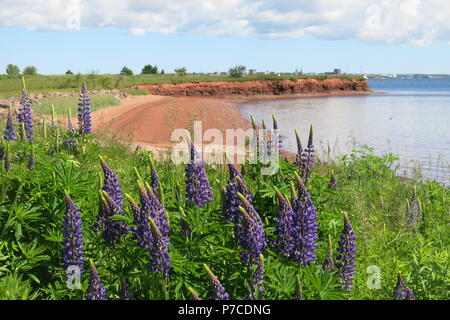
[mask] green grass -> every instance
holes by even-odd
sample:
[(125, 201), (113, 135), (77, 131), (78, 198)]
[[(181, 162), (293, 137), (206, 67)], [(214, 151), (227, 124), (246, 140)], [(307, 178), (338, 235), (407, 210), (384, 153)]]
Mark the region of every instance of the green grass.
[[(233, 81), (264, 80), (295, 79), (304, 78), (323, 79), (332, 78), (355, 79), (363, 79), (358, 75), (335, 75), (299, 76), (255, 75), (250, 75), (239, 78), (233, 78), (227, 75), (221, 76), (195, 75), (189, 74), (184, 76), (180, 76), (172, 74), (141, 75), (125, 76), (104, 74), (106, 75), (59, 75), (45, 76), (41, 75), (31, 76), (26, 76), (27, 89), (31, 93), (41, 93), (53, 91), (78, 91), (85, 80), (90, 90), (103, 89), (117, 89), (124, 90), (129, 87), (134, 85), (147, 83), (151, 84), (172, 83), (207, 81)], [(0, 98), (5, 98), (16, 95), (22, 89), (22, 81), (20, 76), (12, 76), (0, 75)]]
[[(76, 115), (78, 107), (78, 97), (50, 97), (39, 100), (39, 102), (33, 105), (33, 110), (38, 113), (43, 114), (51, 114), (52, 110), (52, 104), (54, 105), (56, 113), (60, 115), (66, 115), (70, 106), (72, 115)], [(95, 111), (103, 108), (117, 105), (121, 102), (118, 99), (111, 95), (91, 95), (91, 111)]]

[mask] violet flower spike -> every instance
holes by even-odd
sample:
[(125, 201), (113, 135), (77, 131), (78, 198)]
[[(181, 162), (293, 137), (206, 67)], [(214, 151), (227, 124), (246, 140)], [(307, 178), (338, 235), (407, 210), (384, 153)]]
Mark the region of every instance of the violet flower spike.
[(294, 212), (290, 204), (286, 199), (276, 187), (274, 187), (275, 192), (279, 202), (279, 208), (276, 223), (276, 228), (275, 232), (276, 238), (274, 244), (278, 251), (288, 257), (294, 255), (294, 240), (292, 232), (293, 228), (294, 216)]
[(168, 250), (168, 242), (162, 234), (158, 228), (154, 220), (150, 216), (149, 219), (153, 236), (153, 245), (150, 249), (151, 258), (150, 263), (151, 270), (154, 272), (158, 272), (162, 273), (165, 278), (169, 277), (169, 271), (172, 267), (170, 260), (170, 256)]
[(300, 168), (301, 170), (302, 166), (302, 158), (303, 150), (300, 137), (298, 132), (296, 128), (294, 131), (295, 131), (297, 146), (297, 151), (296, 158), (295, 162), (299, 169)]
[(394, 289), (393, 298), (393, 300), (415, 300), (415, 296), (410, 288), (407, 288), (406, 283), (401, 274), (398, 274), (397, 284), (396, 285)]
[(108, 165), (104, 159), (100, 157), (100, 160), (104, 175), (104, 184), (102, 188), (119, 206), (123, 205), (122, 198), (123, 200), (122, 191), (117, 175), (114, 172)]
[(311, 124), (307, 148), (302, 152), (301, 159), (302, 177), (306, 184), (309, 180), (313, 169), (314, 169), (315, 155), (315, 151), (313, 143), (313, 128)]
[(104, 191), (102, 191), (102, 197), (106, 200), (108, 207), (107, 213), (102, 222), (101, 227), (102, 236), (105, 242), (105, 246), (115, 246), (120, 242), (122, 235), (128, 233), (129, 229), (125, 221), (119, 220), (114, 220), (110, 218), (115, 215), (120, 215), (124, 216), (125, 214), (121, 207)]
[(107, 300), (106, 291), (106, 289), (100, 279), (96, 268), (92, 260), (90, 260), (91, 273), (88, 287), (86, 293), (86, 299), (89, 300)]
[(333, 256), (333, 252), (331, 236), (329, 234), (328, 241), (328, 252), (324, 262), (322, 266), (322, 270), (325, 272), (335, 271), (335, 265)]
[(83, 135), (91, 135), (91, 115), (90, 98), (86, 83), (83, 82), (81, 91), (79, 95), (78, 111), (78, 115), (79, 133)]
[(27, 91), (24, 85), (20, 102), (21, 106), (19, 109), (18, 118), (19, 126), (24, 126), (24, 136), (20, 137), (25, 141), (32, 142), (34, 141), (33, 132), (32, 110), (31, 107), (32, 103), (27, 93)]
[(217, 277), (210, 269), (205, 263), (204, 267), (208, 274), (210, 278), (211, 284), (213, 289), (212, 292), (212, 297), (210, 297), (214, 300), (229, 300), (229, 294), (227, 293)]
[(186, 178), (186, 201), (188, 205), (192, 205), (202, 207), (208, 202), (213, 202), (213, 197), (212, 190), (205, 172), (204, 163), (203, 161), (198, 159), (198, 155), (195, 149), (193, 144), (189, 141), (190, 155), (190, 161), (187, 165), (185, 170)]
[(338, 252), (336, 259), (336, 266), (339, 274), (342, 280), (344, 290), (350, 291), (352, 288), (352, 281), (354, 278), (355, 271), (356, 245), (356, 236), (349, 219), (345, 213), (344, 218), (344, 228), (341, 235), (339, 243)]
[(9, 110), (7, 120), (6, 127), (4, 133), (4, 140), (7, 141), (13, 141), (17, 140), (17, 136), (16, 131), (14, 127), (13, 115), (12, 106), (9, 106)]
[(247, 200), (252, 204), (252, 195), (247, 187), (241, 174), (238, 170), (233, 164), (229, 163), (228, 165), (229, 169), (229, 180), (225, 192), (224, 217), (227, 221), (235, 223), (240, 214), (238, 207), (243, 205), (239, 198), (237, 194), (239, 192), (244, 195)]
[(84, 256), (83, 233), (81, 215), (73, 202), (69, 194), (65, 190), (66, 210), (63, 225), (63, 244), (62, 255), (67, 278), (71, 276), (71, 272), (76, 271), (72, 268), (78, 268), (80, 274), (84, 273)]
[(253, 274), (251, 281), (251, 285), (252, 293), (250, 296), (250, 298), (259, 300), (264, 299), (264, 286), (263, 284), (265, 272), (265, 266), (264, 257), (261, 253), (259, 256), (259, 262), (257, 266), (256, 270)]

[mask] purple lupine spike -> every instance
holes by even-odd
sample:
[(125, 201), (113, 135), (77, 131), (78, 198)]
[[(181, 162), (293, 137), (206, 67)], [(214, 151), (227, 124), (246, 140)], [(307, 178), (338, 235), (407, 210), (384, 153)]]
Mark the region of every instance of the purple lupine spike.
[(99, 208), (98, 213), (95, 220), (94, 226), (94, 230), (97, 232), (101, 232), (103, 229), (107, 219), (108, 219), (109, 213), (110, 208), (106, 200), (103, 196), (102, 192), (100, 192), (99, 195)]
[(134, 296), (129, 288), (128, 284), (125, 280), (121, 280), (120, 283), (119, 299), (122, 300), (135, 300)]
[[(138, 240), (140, 246), (145, 247), (145, 234), (146, 234), (150, 233), (149, 224), (149, 222), (148, 221), (143, 214), (141, 209), (131, 196), (126, 194), (125, 196), (126, 196), (130, 204), (131, 210), (133, 214), (133, 221), (135, 226), (131, 229), (133, 236), (133, 238)], [(146, 221), (148, 222), (148, 223), (142, 223)]]
[(336, 189), (337, 187), (337, 185), (335, 177), (333, 171), (331, 174), (330, 183), (328, 184), (328, 188), (331, 189)]
[(103, 190), (108, 193), (109, 196), (120, 206), (124, 205), (122, 201), (123, 197), (122, 192), (119, 181), (117, 176), (109, 166), (103, 158), (100, 158), (101, 165), (104, 173), (104, 183), (102, 189)]
[(314, 169), (315, 155), (315, 151), (313, 143), (313, 128), (311, 124), (307, 148), (305, 149), (301, 155), (301, 161), (302, 177), (306, 183), (308, 182), (311, 176), (312, 170)]
[(264, 257), (261, 253), (259, 256), (259, 262), (250, 282), (250, 286), (252, 291), (249, 297), (251, 299), (257, 299), (259, 300), (264, 299), (264, 292), (265, 292), (263, 283), (264, 279), (265, 271), (265, 266)]
[(397, 284), (396, 285), (394, 289), (393, 298), (393, 300), (415, 300), (415, 297), (411, 289), (406, 286), (406, 283), (401, 274), (398, 274)]
[(186, 201), (188, 205), (194, 205), (200, 207), (204, 205), (208, 202), (213, 202), (213, 197), (212, 190), (205, 172), (204, 163), (203, 161), (198, 159), (198, 156), (193, 144), (189, 141), (190, 155), (190, 161), (187, 165), (185, 170), (186, 176)]
[(106, 291), (106, 289), (100, 279), (96, 268), (92, 260), (90, 260), (91, 273), (88, 287), (86, 293), (86, 299), (89, 300), (107, 300)]
[(300, 168), (301, 170), (302, 166), (302, 158), (303, 150), (300, 137), (298, 132), (296, 128), (295, 131), (294, 129), (295, 133), (297, 145), (297, 151), (296, 158), (295, 162), (299, 169)]
[(83, 82), (81, 91), (79, 95), (78, 112), (79, 133), (83, 135), (87, 135), (91, 134), (91, 115), (90, 98), (86, 83)]
[(322, 270), (325, 272), (334, 271), (335, 269), (335, 265), (333, 257), (333, 252), (332, 245), (331, 236), (329, 236), (328, 241), (328, 252), (324, 262), (322, 266)]
[(80, 274), (84, 273), (84, 257), (83, 232), (81, 216), (78, 210), (72, 200), (69, 194), (65, 190), (66, 210), (63, 223), (63, 238), (64, 236), (63, 244), (62, 255), (67, 278), (71, 277), (71, 273), (76, 270), (72, 268), (77, 268)]
[(122, 235), (128, 233), (129, 229), (127, 225), (124, 221), (120, 220), (114, 220), (110, 218), (115, 215), (120, 215), (124, 216), (125, 214), (121, 207), (104, 191), (102, 191), (102, 197), (106, 200), (108, 207), (107, 215), (101, 220), (100, 229), (106, 246), (113, 246), (119, 243), (121, 239)]
[(13, 141), (17, 139), (17, 135), (14, 127), (13, 114), (12, 108), (10, 105), (9, 109), (6, 126), (4, 133), (4, 140), (7, 141)]
[(275, 192), (279, 201), (279, 207), (276, 224), (276, 229), (275, 233), (276, 237), (274, 244), (278, 251), (288, 257), (294, 255), (294, 240), (292, 232), (293, 228), (294, 216), (294, 212), (291, 206), (286, 199), (275, 186)]
[(159, 177), (155, 166), (153, 160), (151, 156), (149, 156), (150, 163), (151, 177), (151, 185), (153, 192), (158, 199), (159, 197), (159, 191), (161, 187)]
[(354, 278), (355, 269), (356, 247), (356, 236), (349, 219), (345, 213), (344, 218), (344, 228), (341, 235), (339, 243), (338, 252), (336, 259), (336, 266), (339, 274), (342, 280), (344, 290), (350, 291), (352, 288), (352, 281)]
[(170, 260), (170, 256), (168, 250), (168, 243), (167, 238), (163, 236), (161, 232), (158, 228), (154, 220), (150, 217), (148, 217), (151, 227), (153, 242), (150, 248), (151, 259), (150, 262), (150, 267), (152, 272), (158, 272), (162, 273), (165, 278), (169, 277), (169, 271), (172, 267)]
[(34, 146), (33, 144), (32, 149), (30, 155), (29, 161), (27, 165), (27, 167), (29, 170), (33, 170), (35, 167), (35, 153)]
[(193, 300), (202, 300), (195, 290), (193, 288), (189, 287), (188, 288), (188, 289), (191, 295)]
[(27, 141), (32, 142), (34, 141), (33, 132), (32, 110), (31, 107), (32, 103), (30, 98), (29, 97), (25, 88), (24, 86), (22, 93), (22, 96), (20, 102), (21, 106), (19, 109), (18, 118), (19, 126), (24, 126), (25, 132), (25, 137), (21, 137), (22, 139)]
[(65, 147), (69, 150), (70, 150), (76, 147), (77, 143), (77, 140), (75, 139), (66, 139), (64, 143)]
[(251, 265), (259, 263), (259, 256), (265, 249), (267, 244), (262, 221), (259, 215), (246, 198), (240, 193), (237, 194), (244, 205), (238, 207), (241, 213), (235, 225), (235, 229), (236, 237), (242, 247), (241, 256), (242, 262), (251, 268)]
[(225, 289), (220, 282), (218, 278), (210, 269), (205, 263), (204, 267), (210, 278), (211, 283), (212, 287), (212, 297), (210, 297), (214, 300), (229, 300), (229, 295), (225, 290)]
[(238, 170), (232, 163), (228, 164), (229, 170), (229, 180), (225, 191), (224, 216), (226, 220), (235, 223), (237, 218), (240, 214), (238, 207), (242, 204), (237, 194), (239, 192), (244, 195), (249, 202), (252, 203), (252, 195), (247, 187), (241, 174)]
[(411, 201), (408, 206), (407, 216), (406, 217), (406, 221), (408, 224), (413, 226), (420, 222), (422, 218), (422, 212), (420, 203), (418, 198), (417, 195), (416, 187), (414, 185), (413, 191), (413, 195)]
[(292, 233), (294, 240), (294, 251), (293, 258), (298, 261), (304, 264), (315, 261), (316, 257), (316, 251), (318, 235), (317, 212), (306, 188), (298, 174), (295, 172), (295, 177), (297, 182), (298, 192), (298, 198), (292, 201), (292, 205), (294, 213)]

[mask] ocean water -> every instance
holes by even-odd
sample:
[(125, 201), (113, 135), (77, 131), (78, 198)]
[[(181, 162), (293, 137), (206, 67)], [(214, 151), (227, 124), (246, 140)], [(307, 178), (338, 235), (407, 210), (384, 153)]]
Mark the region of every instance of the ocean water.
[(315, 145), (320, 157), (337, 157), (348, 153), (362, 145), (366, 145), (375, 149), (376, 155), (390, 152), (401, 158), (396, 164), (398, 174), (408, 176), (421, 176), (426, 179), (433, 179), (450, 185), (450, 79), (440, 78), (429, 79), (368, 79), (370, 89), (387, 93), (364, 96), (355, 96), (285, 99), (272, 100), (253, 104), (239, 105), (243, 117), (249, 118), (252, 114), (260, 125), (263, 117), (269, 124), (272, 114), (276, 114), (281, 134), (285, 136), (284, 147), (287, 151), (296, 152), (294, 129), (298, 130), (302, 138), (302, 143), (306, 145), (308, 137), (309, 125), (313, 124)]

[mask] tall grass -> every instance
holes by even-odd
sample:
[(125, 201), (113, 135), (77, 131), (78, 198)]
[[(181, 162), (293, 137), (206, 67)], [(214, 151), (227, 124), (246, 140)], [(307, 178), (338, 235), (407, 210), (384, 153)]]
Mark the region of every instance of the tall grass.
[[(38, 113), (43, 114), (51, 114), (52, 110), (52, 105), (54, 105), (55, 111), (59, 114), (67, 115), (69, 106), (73, 115), (75, 115), (77, 111), (78, 107), (78, 97), (50, 97), (48, 98), (41, 99), (33, 105), (33, 110)], [(117, 98), (111, 95), (91, 95), (91, 110), (94, 111), (107, 107), (118, 105), (120, 102)]]

